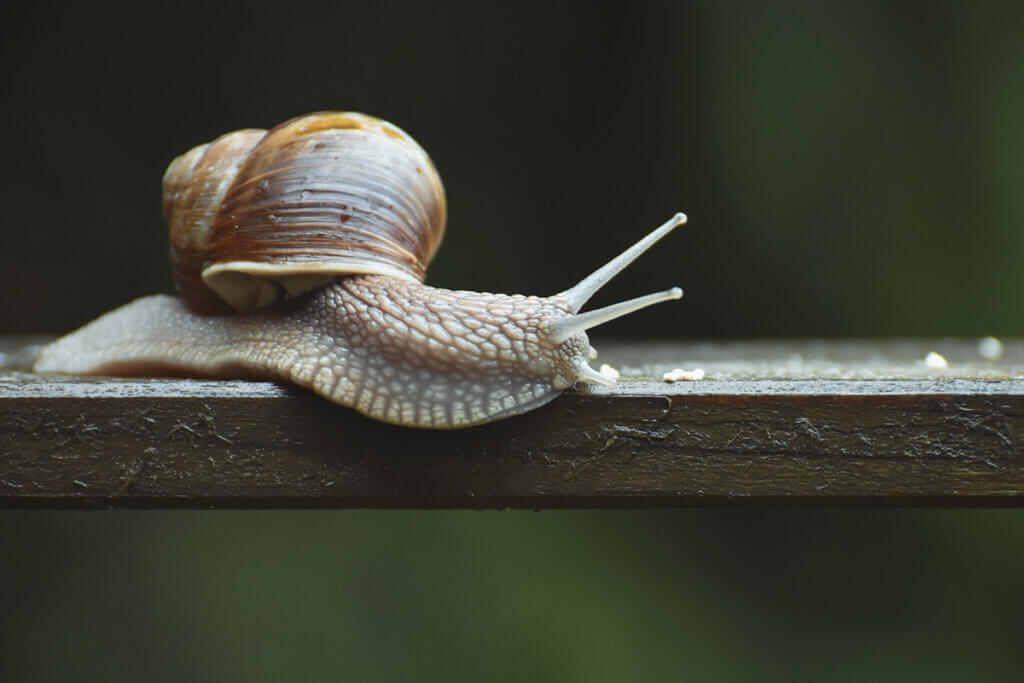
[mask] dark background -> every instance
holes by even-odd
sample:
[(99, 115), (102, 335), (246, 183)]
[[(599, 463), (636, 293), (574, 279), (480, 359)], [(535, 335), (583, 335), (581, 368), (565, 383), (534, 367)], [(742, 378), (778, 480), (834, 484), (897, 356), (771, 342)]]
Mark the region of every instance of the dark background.
[[(824, 336), (1011, 336), (1024, 334), (1024, 191), (1024, 6), (1019, 3), (804, 2), (628, 3), (607, 11), (590, 4), (288, 3), (123, 5), (7, 2), (0, 9), (0, 197), (4, 241), (0, 253), (0, 332), (64, 332), (134, 297), (171, 289), (159, 209), (159, 178), (171, 158), (230, 129), (269, 126), (306, 111), (343, 108), (376, 114), (405, 128), (429, 151), (444, 178), (450, 203), (449, 231), (428, 279), (437, 286), (541, 294), (562, 290), (679, 209), (691, 220), (594, 299), (596, 306), (678, 283), (687, 298), (609, 325), (595, 336), (689, 338)], [(388, 512), (0, 514), (0, 668), (17, 680), (680, 680), (1019, 680), (1024, 520), (1018, 512), (832, 511), (801, 509), (679, 512), (471, 513)]]

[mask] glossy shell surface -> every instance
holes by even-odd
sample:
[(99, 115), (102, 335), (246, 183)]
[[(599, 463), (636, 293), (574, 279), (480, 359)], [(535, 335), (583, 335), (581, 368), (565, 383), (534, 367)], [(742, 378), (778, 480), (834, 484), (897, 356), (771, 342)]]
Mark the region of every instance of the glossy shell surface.
[(363, 114), (324, 112), (295, 118), (267, 132), (249, 129), (227, 134), (209, 144), (194, 148), (171, 163), (164, 178), (164, 211), (170, 233), (172, 267), (176, 286), (193, 310), (208, 313), (255, 309), (322, 285), (344, 274), (378, 274), (421, 282), (442, 238), (446, 217), (445, 197), (440, 177), (426, 153), (408, 134), (387, 122)]

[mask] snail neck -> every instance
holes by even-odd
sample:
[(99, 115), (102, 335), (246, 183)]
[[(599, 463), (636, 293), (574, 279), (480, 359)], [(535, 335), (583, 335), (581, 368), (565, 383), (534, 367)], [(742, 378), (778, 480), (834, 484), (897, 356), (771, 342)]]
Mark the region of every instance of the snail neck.
[[(331, 355), (340, 361), (329, 370), (332, 377), (340, 378), (332, 387), (311, 387), (332, 400), (349, 405), (374, 418), (405, 425), (438, 428), (470, 426), (525, 412), (551, 401), (576, 380), (563, 371), (571, 344), (563, 348), (549, 345), (541, 334), (539, 321), (567, 313), (560, 303), (539, 297), (479, 293), (436, 288), (420, 283), (378, 276), (352, 276), (315, 293), (304, 306), (332, 311), (303, 335), (319, 335), (321, 347), (333, 344)], [(299, 315), (293, 317), (304, 324), (311, 316)]]

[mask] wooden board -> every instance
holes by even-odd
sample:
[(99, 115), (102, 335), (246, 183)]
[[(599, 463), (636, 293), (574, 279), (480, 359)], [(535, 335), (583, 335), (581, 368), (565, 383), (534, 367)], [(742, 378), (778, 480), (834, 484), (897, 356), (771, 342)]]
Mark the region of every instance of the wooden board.
[[(617, 388), (577, 388), (541, 410), (481, 427), (447, 432), (415, 430), (376, 423), (303, 391), (268, 382), (46, 377), (25, 372), (37, 341), (23, 338), (0, 341), (0, 445), (0, 507), (359, 507), (450, 508), (657, 507), (754, 503), (1019, 506), (1024, 497), (1024, 342), (1004, 342), (1003, 358), (993, 362), (980, 357), (977, 341), (795, 342), (708, 344), (603, 344), (601, 358), (624, 373)], [(705, 369), (706, 380), (669, 384), (660, 380), (661, 373), (675, 366)], [(946, 356), (949, 369), (929, 369), (922, 360), (932, 349)]]

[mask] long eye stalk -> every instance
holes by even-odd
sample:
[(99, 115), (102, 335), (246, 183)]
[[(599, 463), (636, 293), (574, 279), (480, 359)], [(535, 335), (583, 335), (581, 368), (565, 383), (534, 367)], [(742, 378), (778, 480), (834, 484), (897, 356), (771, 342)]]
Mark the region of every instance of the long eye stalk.
[(577, 312), (598, 290), (659, 240), (687, 220), (685, 214), (679, 213), (616, 257), (572, 288), (558, 295), (567, 301), (574, 314), (551, 322), (548, 331), (553, 341), (558, 344), (583, 331), (657, 303), (682, 297), (683, 291), (677, 287), (622, 302), (584, 313)]
[(587, 329), (597, 326), (660, 302), (682, 298), (683, 292), (678, 286), (665, 291), (654, 293), (583, 313), (570, 316), (554, 321), (548, 328), (554, 341), (560, 344), (572, 336)]
[(678, 213), (668, 221), (656, 229), (570, 289), (558, 295), (567, 300), (573, 312), (578, 312), (589, 299), (602, 287), (634, 261), (654, 244), (678, 226), (687, 222), (686, 214)]

